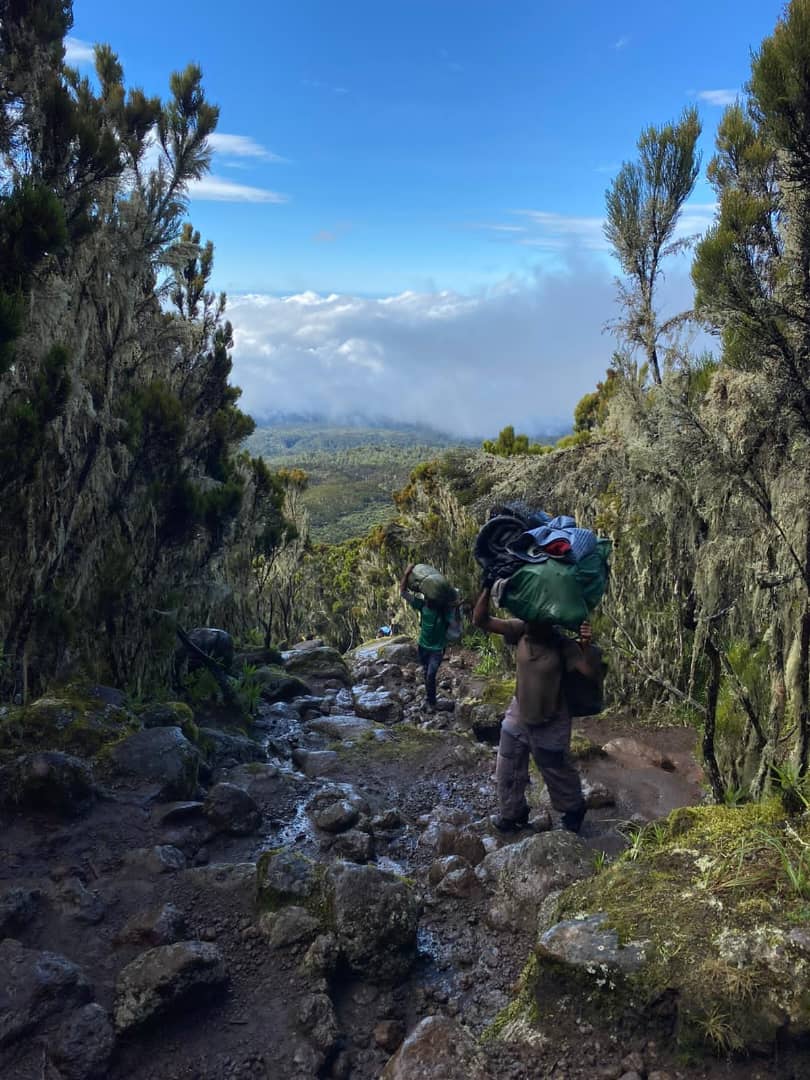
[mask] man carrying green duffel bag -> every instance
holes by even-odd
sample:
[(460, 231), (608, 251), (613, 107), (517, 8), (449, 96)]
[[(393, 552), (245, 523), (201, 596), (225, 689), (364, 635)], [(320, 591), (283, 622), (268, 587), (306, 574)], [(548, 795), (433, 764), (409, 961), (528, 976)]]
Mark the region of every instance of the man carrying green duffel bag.
[(551, 623), (497, 618), (490, 614), (490, 590), (486, 587), (478, 597), (473, 614), (473, 623), (485, 631), (502, 635), (509, 644), (517, 645), (517, 669), (516, 694), (508, 708), (502, 724), (496, 771), (496, 779), (500, 813), (493, 820), (494, 828), (503, 833), (514, 832), (528, 825), (529, 807), (524, 794), (529, 781), (529, 759), (533, 758), (545, 781), (553, 808), (562, 814), (562, 828), (579, 833), (586, 811), (580, 776), (570, 756), (571, 713), (565, 692), (565, 678), (574, 672), (600, 690), (603, 671), (601, 651), (592, 644), (590, 623), (583, 621), (578, 642), (561, 635)]
[[(428, 710), (444, 709), (452, 710), (453, 702), (437, 702), (436, 689), (436, 679), (448, 639), (448, 633), (454, 620), (455, 607), (450, 605), (451, 597), (454, 605), (458, 602), (457, 594), (438, 571), (424, 564), (410, 565), (405, 571), (400, 586), (401, 595), (412, 608), (420, 613), (420, 632), (418, 640), (419, 655), (424, 674)], [(434, 593), (434, 598), (417, 595), (409, 589), (414, 569), (421, 571), (414, 585)]]

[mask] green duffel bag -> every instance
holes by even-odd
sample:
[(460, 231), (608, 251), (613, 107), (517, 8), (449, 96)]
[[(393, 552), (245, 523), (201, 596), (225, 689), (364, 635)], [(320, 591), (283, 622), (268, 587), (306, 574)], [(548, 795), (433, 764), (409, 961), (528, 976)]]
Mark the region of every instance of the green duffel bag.
[(603, 596), (608, 580), (608, 558), (610, 551), (610, 541), (599, 541), (596, 551), (574, 564), (551, 559), (539, 564), (529, 564), (517, 571), (511, 578), (502, 598), (503, 606), (515, 616), (529, 622), (548, 622), (575, 630), (586, 621)]
[(416, 564), (411, 571), (408, 580), (408, 586), (413, 590), (419, 592), (429, 600), (441, 604), (454, 605), (458, 599), (458, 592), (441, 573), (433, 567), (427, 564)]

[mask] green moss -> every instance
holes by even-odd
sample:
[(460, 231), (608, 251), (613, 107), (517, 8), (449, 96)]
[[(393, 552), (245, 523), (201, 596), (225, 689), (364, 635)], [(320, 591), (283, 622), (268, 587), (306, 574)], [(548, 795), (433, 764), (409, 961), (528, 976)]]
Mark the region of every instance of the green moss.
[(575, 730), (572, 734), (570, 745), (570, 751), (573, 757), (577, 760), (588, 760), (605, 756), (601, 746), (594, 742), (583, 733)]
[[(642, 1009), (675, 987), (678, 993), (679, 1024), (683, 1040), (728, 1051), (774, 1036), (774, 995), (793, 995), (797, 972), (792, 962), (781, 975), (762, 959), (770, 950), (784, 948), (787, 932), (800, 915), (807, 916), (810, 878), (803, 887), (787, 869), (805, 866), (806, 845), (810, 842), (810, 820), (787, 819), (776, 798), (764, 803), (732, 808), (712, 806), (681, 808), (654, 829), (646, 830), (619, 860), (591, 879), (575, 884), (562, 894), (555, 915), (555, 921), (604, 911), (608, 926), (617, 931), (620, 943), (647, 942), (647, 964), (608, 995), (605, 991), (599, 998), (601, 1011), (634, 998)], [(583, 973), (541, 960), (535, 982), (535, 994), (541, 995), (544, 982), (583, 981)], [(741, 964), (723, 943), (737, 936), (761, 942), (763, 950)]]
[(514, 677), (505, 677), (498, 679), (492, 679), (488, 681), (481, 696), (482, 702), (505, 710), (516, 692), (516, 681)]
[(398, 724), (395, 728), (387, 729), (390, 737), (384, 740), (376, 737), (372, 731), (351, 740), (351, 746), (344, 742), (334, 747), (341, 758), (346, 761), (357, 761), (394, 762), (422, 755), (433, 754), (444, 739), (440, 733), (427, 731), (409, 724)]
[(92, 757), (104, 747), (140, 729), (140, 723), (124, 708), (105, 704), (98, 700), (80, 696), (79, 688), (69, 687), (58, 695), (43, 697), (25, 707), (10, 709), (0, 720), (0, 749), (17, 752), (45, 750), (56, 750), (83, 757)]

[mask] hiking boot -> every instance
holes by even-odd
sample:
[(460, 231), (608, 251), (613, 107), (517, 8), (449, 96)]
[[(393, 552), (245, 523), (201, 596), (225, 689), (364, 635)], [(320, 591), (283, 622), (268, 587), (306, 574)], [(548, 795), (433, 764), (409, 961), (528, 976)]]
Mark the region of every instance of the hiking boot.
[(500, 814), (491, 817), (490, 821), (492, 825), (498, 832), (506, 834), (517, 832), (523, 829), (530, 828), (528, 822), (529, 812), (528, 808), (516, 818), (508, 818)]
[(561, 820), (561, 825), (562, 829), (576, 833), (580, 832), (586, 813), (586, 808), (584, 806), (575, 811), (569, 811), (563, 814)]

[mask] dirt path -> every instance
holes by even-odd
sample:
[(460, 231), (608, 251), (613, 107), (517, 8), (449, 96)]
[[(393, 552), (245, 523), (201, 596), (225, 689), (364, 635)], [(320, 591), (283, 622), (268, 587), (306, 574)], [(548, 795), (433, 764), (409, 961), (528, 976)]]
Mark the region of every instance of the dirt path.
[[(112, 789), (88, 816), (67, 824), (33, 814), (7, 821), (0, 842), (0, 885), (33, 887), (39, 894), (37, 914), (22, 934), (26, 948), (53, 951), (82, 964), (101, 1007), (113, 1010), (117, 974), (146, 947), (121, 931), (133, 917), (171, 903), (182, 915), (184, 937), (216, 944), (228, 967), (229, 985), (219, 994), (118, 1039), (115, 1055), (104, 1074), (110, 1080), (220, 1080), (230, 1078), (348, 1077), (363, 1080), (377, 1078), (403, 1035), (428, 1014), (455, 1016), (479, 1037), (508, 1003), (534, 943), (532, 928), (491, 926), (488, 892), (470, 877), (454, 894), (433, 880), (439, 830), (448, 825), (490, 853), (504, 844), (487, 823), (495, 807), (493, 778), (495, 749), (453, 729), (452, 716), (438, 719), (448, 730), (424, 730), (419, 688), (416, 669), (405, 666), (382, 693), (396, 694), (407, 688), (406, 722), (378, 726), (370, 736), (337, 739), (319, 729), (334, 716), (358, 718), (333, 692), (307, 706), (262, 708), (255, 734), (267, 748), (268, 760), (215, 770), (214, 777), (244, 786), (261, 810), (261, 828), (253, 835), (238, 837), (212, 831), (193, 809), (169, 813), (142, 788)], [(373, 864), (408, 879), (422, 900), (418, 961), (409, 975), (390, 986), (342, 970), (320, 969), (296, 942), (274, 946), (256, 913), (256, 862), (265, 851), (285, 848), (330, 865), (353, 851), (340, 845), (366, 843), (373, 832)], [(693, 756), (694, 733), (682, 728), (635, 731), (623, 720), (590, 719), (576, 726), (597, 747), (615, 743), (614, 752), (582, 760), (583, 775), (604, 804), (589, 811), (582, 837), (588, 848), (613, 857), (626, 843), (628, 829), (702, 798), (700, 775)], [(615, 1027), (598, 1031), (582, 1019), (575, 1001), (550, 1002), (545, 1037), (533, 1045), (487, 1044), (488, 1067), (493, 1078), (546, 1077), (556, 1080), (619, 1080), (634, 1053), (651, 1080), (658, 1068), (662, 1079), (799, 1077), (789, 1064), (684, 1064), (671, 1056), (654, 1033), (640, 1029), (631, 1016)], [(0, 1075), (18, 1080), (56, 1080), (61, 1074), (47, 1060), (52, 1029), (46, 1023), (0, 1052)], [(306, 806), (326, 788), (339, 800), (362, 802), (374, 829), (337, 834), (316, 828)], [(456, 664), (444, 691), (463, 698), (475, 680), (467, 664)], [(169, 848), (181, 854), (176, 865), (162, 866), (154, 851)], [(542, 807), (542, 792), (536, 784), (531, 801)]]

